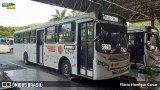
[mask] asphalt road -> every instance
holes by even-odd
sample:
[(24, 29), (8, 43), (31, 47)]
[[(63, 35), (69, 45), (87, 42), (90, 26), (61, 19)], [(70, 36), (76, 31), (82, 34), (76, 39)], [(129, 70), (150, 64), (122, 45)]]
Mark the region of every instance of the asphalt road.
[[(75, 82), (82, 85), (83, 87), (87, 87), (88, 88), (76, 87), (70, 88), (68, 89), (79, 90), (85, 90), (83, 89), (90, 90), (140, 90), (139, 87), (122, 87), (118, 86), (120, 87), (115, 86), (115, 82), (132, 82), (128, 80), (120, 77), (118, 78), (111, 79), (105, 80), (97, 80), (95, 81), (88, 79), (80, 77), (74, 77), (76, 78), (72, 79), (72, 82)], [(25, 69), (23, 68), (30, 69), (34, 69), (42, 71), (46, 73), (48, 73), (59, 78), (61, 78), (65, 80), (66, 82), (67, 78), (66, 78), (60, 74), (57, 70), (49, 68), (34, 64), (29, 65), (25, 65), (23, 61), (24, 60), (21, 60), (13, 54), (9, 54), (7, 53), (5, 54), (0, 54), (0, 71), (12, 70), (19, 69)]]

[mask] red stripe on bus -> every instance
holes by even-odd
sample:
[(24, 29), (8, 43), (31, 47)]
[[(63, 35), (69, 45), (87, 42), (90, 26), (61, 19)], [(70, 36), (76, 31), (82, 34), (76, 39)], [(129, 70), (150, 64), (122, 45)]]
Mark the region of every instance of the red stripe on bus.
[(55, 52), (55, 46), (50, 46), (46, 45), (46, 46), (49, 52), (50, 51), (51, 52)]

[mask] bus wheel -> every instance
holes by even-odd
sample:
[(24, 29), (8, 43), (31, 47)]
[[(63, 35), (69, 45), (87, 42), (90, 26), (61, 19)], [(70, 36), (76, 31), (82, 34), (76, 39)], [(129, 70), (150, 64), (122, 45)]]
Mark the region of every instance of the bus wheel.
[(13, 49), (14, 48), (10, 49), (10, 53), (13, 53)]
[(28, 56), (25, 52), (24, 57), (24, 62), (27, 66), (29, 64), (28, 57)]
[(63, 62), (62, 60), (61, 69), (61, 73), (66, 77), (70, 77), (72, 75), (71, 66), (70, 62), (68, 60), (64, 60)]

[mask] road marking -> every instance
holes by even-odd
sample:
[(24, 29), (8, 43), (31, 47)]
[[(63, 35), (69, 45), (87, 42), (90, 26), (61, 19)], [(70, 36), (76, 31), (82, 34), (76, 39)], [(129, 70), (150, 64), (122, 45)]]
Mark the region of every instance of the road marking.
[(7, 62), (15, 65), (26, 69), (28, 68), (24, 66), (22, 66), (12, 62), (6, 61)]

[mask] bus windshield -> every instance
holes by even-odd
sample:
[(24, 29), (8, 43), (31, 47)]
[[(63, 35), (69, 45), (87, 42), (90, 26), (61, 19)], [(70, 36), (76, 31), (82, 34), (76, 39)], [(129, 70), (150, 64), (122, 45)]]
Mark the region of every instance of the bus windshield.
[(5, 39), (1, 39), (0, 41), (0, 45), (8, 45), (9, 44), (9, 40)]
[(96, 40), (95, 38), (96, 44), (96, 50), (101, 53), (124, 53), (128, 51), (128, 44), (127, 29), (125, 25), (121, 25), (109, 23), (97, 23), (96, 28)]
[[(154, 50), (158, 50), (159, 48), (159, 40), (160, 42), (158, 33), (150, 33), (149, 32), (148, 37), (147, 43), (148, 49), (153, 51)], [(158, 48), (157, 49), (157, 47), (158, 47)]]

